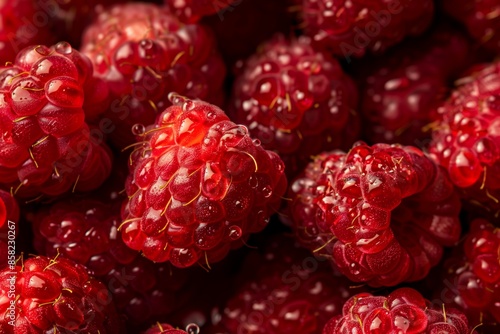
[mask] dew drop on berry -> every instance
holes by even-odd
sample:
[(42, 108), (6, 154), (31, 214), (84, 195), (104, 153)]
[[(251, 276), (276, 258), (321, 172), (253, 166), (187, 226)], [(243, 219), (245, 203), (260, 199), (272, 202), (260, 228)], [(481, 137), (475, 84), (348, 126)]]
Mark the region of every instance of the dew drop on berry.
[(136, 136), (140, 136), (144, 134), (146, 130), (144, 125), (139, 123), (135, 124), (134, 124), (131, 129), (132, 133)]
[(216, 118), (217, 116), (217, 114), (213, 111), (209, 111), (206, 116), (206, 117), (208, 120), (212, 120)]
[(70, 44), (66, 42), (62, 41), (64, 42), (60, 42), (55, 46), (55, 50), (60, 53), (63, 54), (67, 54), (65, 55), (71, 54), (73, 50)]
[(266, 186), (261, 189), (261, 192), (265, 198), (269, 198), (272, 194), (273, 193), (272, 188), (271, 186)]
[(261, 141), (258, 139), (254, 139), (253, 142), (254, 145), (258, 147), (259, 146), (261, 145)]
[(254, 176), (251, 176), (248, 180), (248, 185), (249, 183), (250, 187), (254, 189), (258, 187), (258, 178)]
[(194, 102), (190, 100), (187, 100), (183, 102), (182, 108), (184, 112), (191, 111), (195, 108), (195, 104)]
[(229, 238), (234, 241), (240, 239), (242, 235), (242, 231), (240, 227), (236, 226), (232, 226), (230, 227), (229, 228)]
[(199, 326), (195, 324), (190, 324), (186, 326), (186, 332), (189, 334), (199, 334), (200, 330)]

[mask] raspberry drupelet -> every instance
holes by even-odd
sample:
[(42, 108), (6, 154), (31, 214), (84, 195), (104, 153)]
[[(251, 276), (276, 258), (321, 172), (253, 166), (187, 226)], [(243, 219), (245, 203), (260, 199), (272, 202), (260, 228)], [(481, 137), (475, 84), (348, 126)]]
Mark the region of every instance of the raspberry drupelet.
[(129, 198), (124, 204), (122, 215), (123, 222), (120, 227), (123, 239), (130, 248), (142, 251), (147, 258), (156, 262), (170, 261), (176, 267), (189, 267), (198, 262), (203, 265), (221, 260), (231, 248), (241, 246), (250, 234), (262, 230), (269, 221), (269, 216), (279, 208), (282, 196), (286, 189), (283, 161), (274, 153), (263, 149), (258, 142), (252, 140), (245, 127), (231, 122), (222, 110), (205, 102), (187, 99), (170, 93), (170, 101), (173, 105), (160, 114), (154, 126), (143, 134), (131, 156), (130, 174), (126, 184), (126, 191)]
[(132, 127), (137, 123), (147, 126), (154, 123), (157, 114), (169, 106), (168, 95), (172, 91), (188, 97), (201, 99), (219, 105), (223, 103), (224, 95), (222, 87), (225, 76), (225, 66), (217, 51), (216, 44), (212, 33), (207, 27), (197, 24), (183, 24), (166, 8), (152, 4), (140, 3), (119, 4), (101, 13), (93, 24), (89, 26), (85, 33), (82, 44), (82, 51), (92, 60), (96, 75), (106, 81), (111, 93), (111, 105), (105, 116), (113, 122), (113, 130), (110, 135), (111, 139), (120, 149), (134, 142)]
[[(14, 271), (15, 298), (1, 298), (0, 303), (0, 333), (13, 334), (29, 333), (36, 334), (77, 332), (84, 333), (120, 334), (120, 323), (113, 302), (105, 285), (88, 275), (85, 267), (65, 258), (58, 257), (52, 258), (39, 256), (24, 260), (20, 257), (14, 270), (7, 268), (0, 271), (0, 291), (2, 296), (7, 296), (10, 289), (11, 278)], [(9, 308), (11, 300), (15, 300), (14, 325), (8, 324), (11, 320)]]
[(424, 32), (432, 21), (434, 10), (434, 1), (430, 0), (415, 1), (410, 0), (302, 0), (302, 11), (305, 29), (305, 34), (311, 37), (317, 47), (327, 49), (337, 56), (346, 58), (349, 62), (352, 57), (361, 57), (368, 51), (376, 53), (382, 53), (389, 47), (400, 42), (407, 36), (415, 36)]
[(311, 47), (309, 38), (303, 37), (290, 41), (280, 35), (262, 45), (256, 54), (249, 58), (236, 80), (229, 108), (229, 114), (235, 122), (247, 125), (251, 136), (260, 140), (264, 148), (277, 152), (285, 163), (287, 174), (290, 178), (297, 175), (310, 162), (310, 157), (326, 150), (347, 149), (358, 139), (359, 129), (359, 118), (356, 113), (358, 101), (358, 93), (355, 84), (342, 70), (338, 62), (327, 55), (316, 51)]
[(432, 140), (428, 149), (432, 157), (448, 171), (451, 181), (459, 188), (462, 198), (475, 210), (489, 213), (489, 217), (498, 217), (500, 213), (500, 88), (500, 61), (471, 71), (470, 75), (459, 80), (459, 85), (452, 93), (450, 98), (437, 109), (437, 120), (429, 126), (432, 130)]
[(153, 320), (157, 317), (167, 315), (187, 302), (189, 294), (180, 289), (188, 285), (189, 273), (163, 264), (154, 264), (144, 258), (136, 251), (130, 249), (123, 243), (120, 232), (116, 230), (120, 223), (120, 209), (122, 198), (118, 198), (108, 203), (102, 200), (94, 200), (87, 197), (82, 199), (71, 199), (58, 201), (48, 209), (39, 211), (33, 220), (34, 244), (37, 251), (41, 254), (48, 256), (54, 256), (58, 254), (86, 266), (89, 273), (99, 279), (107, 285), (114, 299), (117, 310), (126, 317), (129, 324), (138, 327)]
[(450, 307), (429, 307), (428, 303), (418, 291), (410, 288), (399, 288), (386, 296), (377, 296), (367, 293), (362, 293), (354, 296), (343, 305), (343, 314), (330, 320), (323, 330), (323, 334), (348, 334), (357, 333), (382, 334), (393, 333), (436, 334), (440, 333), (455, 334), (472, 334), (477, 333), (471, 327), (466, 316), (458, 310)]
[(461, 229), (459, 219), (460, 201), (445, 171), (434, 163), (417, 148), (408, 146), (377, 144), (371, 147), (359, 141), (348, 153), (336, 151), (319, 155), (291, 185), (290, 196), (292, 200), (288, 213), (294, 224), (298, 239), (317, 254), (329, 257), (342, 273), (355, 282), (365, 282), (372, 286), (392, 286), (402, 282), (423, 279), (429, 271), (441, 258), (444, 246), (452, 246), (459, 240)]
[(92, 75), (92, 66), (88, 58), (71, 48), (69, 44), (62, 42), (50, 47), (39, 45), (26, 48), (18, 54), (15, 62), (0, 68), (0, 183), (13, 187), (16, 195), (26, 197), (43, 195), (56, 196), (71, 190), (84, 191), (95, 189), (104, 182), (111, 170), (111, 154), (103, 141), (95, 138), (86, 122), (86, 118), (91, 119), (101, 112), (107, 97), (106, 92)]
[(223, 12), (233, 5), (233, 4), (242, 2), (237, 0), (186, 0), (182, 1), (174, 0), (164, 0), (165, 3), (170, 10), (183, 22), (191, 23), (197, 21), (204, 16), (207, 16), (221, 11)]

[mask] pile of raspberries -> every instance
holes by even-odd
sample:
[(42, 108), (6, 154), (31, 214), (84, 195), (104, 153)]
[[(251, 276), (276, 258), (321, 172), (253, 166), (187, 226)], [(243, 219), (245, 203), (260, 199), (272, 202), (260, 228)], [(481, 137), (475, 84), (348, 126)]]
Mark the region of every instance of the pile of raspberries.
[(190, 0), (0, 0), (0, 334), (500, 334), (500, 0)]

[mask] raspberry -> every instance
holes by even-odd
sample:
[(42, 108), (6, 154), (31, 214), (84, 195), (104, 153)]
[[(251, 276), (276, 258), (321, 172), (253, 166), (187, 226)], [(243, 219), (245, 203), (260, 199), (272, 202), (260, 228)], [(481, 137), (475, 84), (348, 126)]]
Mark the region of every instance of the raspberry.
[(97, 19), (86, 31), (83, 41), (82, 50), (92, 60), (96, 74), (106, 82), (111, 92), (112, 101), (111, 106), (105, 115), (112, 123), (110, 137), (116, 145), (122, 148), (134, 142), (132, 127), (139, 123), (147, 126), (153, 123), (158, 112), (163, 110), (170, 105), (167, 97), (169, 92), (176, 92), (192, 98), (200, 98), (219, 105), (223, 103), (223, 93), (222, 86), (225, 75), (225, 68), (221, 58), (216, 51), (215, 41), (209, 28), (196, 24), (183, 24), (165, 8), (150, 4), (135, 3), (117, 5), (100, 14)]
[[(10, 240), (14, 241), (18, 233), (18, 226), (17, 224), (19, 220), (19, 208), (14, 198), (7, 192), (0, 190), (0, 269), (2, 269), (7, 265), (7, 261), (12, 255), (12, 253), (9, 254), (9, 250), (13, 251), (12, 247), (7, 247), (10, 245), (15, 247), (15, 243), (7, 242)], [(8, 222), (8, 221), (14, 222), (14, 225)], [(12, 230), (12, 225), (15, 228)], [(9, 231), (14, 231), (15, 233), (10, 232)]]
[(465, 25), (472, 38), (473, 36), (481, 45), (497, 54), (500, 50), (500, 5), (497, 0), (442, 0), (442, 6), (447, 13)]
[(458, 310), (451, 308), (444, 308), (428, 307), (427, 302), (418, 291), (410, 288), (401, 288), (390, 293), (387, 297), (377, 296), (367, 293), (362, 293), (352, 297), (344, 304), (342, 316), (332, 319), (323, 330), (323, 334), (380, 333), (416, 333), (435, 334), (439, 333), (458, 334), (477, 333), (469, 327), (467, 317)]
[(291, 184), (291, 196), (293, 200), (288, 212), (294, 222), (297, 236), (302, 243), (317, 253), (330, 257), (339, 270), (353, 281), (367, 283), (372, 286), (391, 286), (406, 281), (414, 281), (424, 278), (432, 267), (438, 263), (442, 256), (443, 246), (451, 246), (458, 241), (461, 229), (459, 221), (460, 201), (444, 170), (437, 166), (418, 149), (410, 146), (379, 144), (369, 146), (359, 141), (348, 153), (337, 151), (320, 155), (306, 169), (304, 174)]
[(289, 238), (275, 237), (265, 243), (265, 249), (260, 252), (255, 251), (248, 256), (242, 267), (244, 271), (240, 274), (245, 279), (223, 309), (220, 320), (216, 325), (220, 332), (232, 333), (273, 334), (298, 333), (307, 334), (320, 333), (324, 325), (331, 317), (341, 314), (343, 304), (354, 292), (349, 286), (353, 284), (343, 277), (334, 277), (329, 266), (324, 259), (312, 257), (306, 250), (300, 249), (291, 242)]
[(247, 125), (252, 136), (260, 140), (264, 148), (278, 152), (285, 163), (288, 176), (294, 176), (306, 166), (311, 156), (326, 150), (339, 148), (348, 149), (357, 138), (359, 130), (358, 119), (354, 111), (358, 103), (358, 93), (353, 81), (343, 72), (338, 62), (331, 57), (313, 50), (307, 37), (291, 41), (285, 40), (283, 36), (278, 36), (261, 46), (258, 52), (247, 61), (243, 72), (236, 80), (230, 105), (230, 114), (236, 122)]
[[(67, 259), (57, 257), (52, 259), (42, 256), (38, 256), (24, 261), (20, 259), (14, 271), (8, 268), (0, 271), (0, 289), (2, 296), (6, 296), (10, 290), (11, 276), (15, 281), (15, 299), (4, 298), (0, 300), (0, 332), (5, 334), (24, 333), (67, 333), (71, 331), (81, 333), (119, 333), (119, 321), (111, 297), (103, 284), (86, 274), (86, 268)], [(15, 326), (10, 325), (9, 308), (11, 300), (15, 300)]]
[[(218, 42), (219, 49), (230, 69), (240, 60), (245, 59), (254, 53), (260, 44), (263, 43), (277, 33), (289, 34), (291, 29), (291, 15), (287, 15), (287, 10), (289, 6), (288, 0), (275, 0), (271, 1), (267, 0), (240, 0), (216, 14), (205, 18), (201, 21), (212, 28)], [(228, 0), (221, 0), (225, 2)]]
[(131, 172), (127, 181), (126, 188), (129, 199), (124, 206), (121, 229), (123, 240), (132, 249), (141, 250), (146, 257), (156, 262), (170, 261), (176, 267), (189, 267), (200, 260), (200, 264), (219, 261), (226, 255), (230, 248), (240, 246), (250, 233), (258, 232), (266, 226), (273, 211), (277, 210), (286, 187), (283, 164), (277, 155), (262, 148), (249, 137), (246, 128), (235, 124), (218, 108), (205, 102), (190, 100), (170, 93), (171, 106), (162, 113), (152, 129), (147, 131), (132, 157)]
[(498, 130), (500, 123), (500, 61), (488, 66), (466, 78), (460, 80), (461, 84), (453, 92), (451, 96), (438, 110), (438, 119), (432, 126), (433, 131), (429, 151), (435, 160), (448, 170), (451, 180), (460, 190), (461, 195), (466, 201), (496, 217), (500, 214), (500, 134)]
[(371, 58), (360, 64), (368, 69), (363, 72), (361, 96), (362, 105), (361, 113), (366, 123), (364, 127), (367, 140), (374, 143), (382, 142), (409, 145), (423, 144), (428, 138), (429, 134), (422, 131), (423, 127), (431, 122), (432, 113), (444, 100), (447, 93), (450, 80), (465, 67), (468, 61), (469, 46), (466, 38), (456, 31), (444, 26), (437, 29), (419, 39), (410, 40), (399, 47), (376, 59)]
[(117, 231), (120, 221), (120, 201), (116, 199), (108, 204), (86, 198), (77, 200), (63, 200), (51, 206), (49, 210), (43, 210), (37, 214), (33, 222), (33, 227), (35, 248), (42, 254), (52, 256), (58, 254), (86, 266), (90, 275), (95, 276), (107, 285), (114, 299), (117, 310), (127, 317), (129, 324), (139, 325), (153, 320), (153, 318), (171, 313), (174, 309), (182, 306), (189, 294), (183, 292), (179, 289), (188, 285), (187, 273), (165, 265), (156, 265), (144, 258), (137, 252), (128, 248), (121, 239), (121, 234)]
[(354, 0), (303, 0), (303, 16), (306, 35), (310, 36), (318, 47), (327, 49), (336, 55), (345, 57), (349, 62), (352, 56), (361, 58), (367, 50), (376, 53), (382, 53), (389, 47), (401, 41), (406, 36), (418, 35), (425, 31), (432, 19), (434, 10), (434, 2), (430, 0), (417, 1), (409, 0), (372, 0), (368, 1)]
[(24, 48), (32, 44), (38, 43), (43, 44), (49, 44), (55, 42), (55, 39), (40, 21), (40, 14), (44, 14), (34, 0), (10, 0), (0, 2), (0, 57), (2, 64), (8, 61), (14, 61), (17, 53)]
[(201, 17), (209, 15), (214, 14), (220, 11), (223, 13), (228, 10), (235, 10), (230, 7), (234, 4), (238, 2), (238, 0), (185, 0), (181, 1), (175, 0), (163, 0), (167, 6), (181, 21), (186, 22), (194, 22), (198, 21)]
[(62, 42), (49, 48), (41, 45), (26, 48), (18, 54), (15, 63), (0, 69), (0, 183), (16, 186), (16, 194), (23, 196), (37, 196), (42, 193), (53, 196), (61, 194), (71, 189), (83, 191), (97, 188), (109, 175), (111, 164), (111, 157), (106, 146), (100, 141), (95, 139), (85, 121), (86, 116), (90, 118), (99, 113), (106, 97), (95, 91), (100, 88), (92, 74), (92, 68), (88, 59), (66, 43)]
[(468, 314), (469, 318), (483, 323), (494, 322), (500, 322), (500, 264), (498, 258), (500, 251), (500, 231), (485, 219), (476, 219), (470, 225), (470, 230), (467, 234), (464, 242), (444, 264), (447, 282), (451, 283), (452, 300)]
[(191, 324), (187, 326), (186, 331), (178, 329), (176, 329), (170, 325), (165, 323), (157, 323), (149, 329), (146, 331), (142, 333), (145, 334), (198, 334), (199, 332), (199, 328), (196, 324)]

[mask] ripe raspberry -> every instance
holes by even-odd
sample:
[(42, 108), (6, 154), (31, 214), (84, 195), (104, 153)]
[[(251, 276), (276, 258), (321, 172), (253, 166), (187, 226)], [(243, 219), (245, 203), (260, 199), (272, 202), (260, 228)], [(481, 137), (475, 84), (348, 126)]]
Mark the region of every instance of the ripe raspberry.
[[(13, 252), (16, 245), (11, 242), (7, 242), (10, 240), (15, 241), (15, 238), (18, 234), (19, 208), (15, 200), (10, 193), (0, 190), (0, 269), (3, 269), (7, 264), (9, 257), (13, 255), (9, 251)], [(12, 221), (14, 225), (8, 223), (8, 221)], [(11, 229), (13, 225), (15, 230)], [(14, 231), (15, 233), (10, 232), (8, 231)]]
[(2, 65), (8, 61), (14, 61), (17, 53), (24, 48), (35, 43), (48, 44), (55, 42), (54, 38), (51, 34), (47, 26), (45, 13), (38, 7), (35, 0), (9, 0), (9, 1), (0, 1), (0, 57)]
[(476, 219), (470, 225), (471, 229), (467, 234), (464, 242), (451, 258), (446, 261), (444, 267), (447, 272), (446, 279), (450, 284), (452, 295), (444, 296), (450, 299), (466, 312), (470, 319), (476, 319), (477, 323), (500, 322), (500, 264), (499, 260), (500, 248), (500, 230), (484, 219)]
[(392, 292), (386, 297), (363, 293), (354, 296), (346, 302), (343, 308), (343, 315), (332, 319), (323, 330), (323, 334), (380, 333), (408, 333), (435, 334), (439, 333), (458, 334), (472, 334), (477, 332), (471, 330), (466, 316), (458, 310), (451, 308), (444, 308), (428, 307), (427, 302), (418, 291), (410, 288), (401, 288)]
[(204, 18), (202, 22), (206, 24), (212, 28), (218, 43), (219, 48), (229, 68), (232, 69), (234, 64), (238, 61), (245, 59), (254, 53), (260, 44), (265, 42), (277, 33), (289, 34), (291, 30), (291, 15), (287, 15), (289, 5), (288, 0), (275, 0), (271, 1), (267, 0), (239, 0), (225, 10), (219, 12), (218, 15), (214, 15)]
[(496, 53), (500, 52), (500, 3), (496, 0), (442, 0), (442, 6), (447, 13), (465, 25), (470, 35), (486, 48)]
[(438, 119), (433, 125), (432, 140), (429, 149), (432, 157), (439, 163), (448, 170), (451, 180), (460, 190), (462, 197), (469, 202), (496, 217), (500, 214), (500, 134), (499, 130), (500, 124), (500, 61), (488, 66), (466, 78), (460, 80), (461, 84), (452, 94), (449, 100), (438, 109)]
[(278, 152), (284, 161), (289, 177), (294, 176), (306, 166), (311, 156), (327, 150), (339, 148), (348, 149), (358, 137), (359, 123), (355, 112), (358, 101), (358, 93), (353, 81), (343, 72), (338, 62), (331, 57), (313, 50), (307, 37), (289, 42), (282, 36), (278, 36), (261, 46), (258, 52), (247, 61), (243, 72), (236, 80), (230, 105), (229, 113), (236, 122), (247, 125), (252, 136), (260, 140), (264, 148)]
[(382, 53), (389, 47), (401, 41), (405, 36), (418, 35), (425, 31), (432, 19), (434, 11), (434, 2), (430, 0), (415, 1), (411, 0), (372, 0), (368, 1), (354, 0), (303, 0), (303, 16), (306, 35), (310, 36), (318, 47), (327, 49), (336, 55), (345, 57), (349, 62), (352, 56), (357, 57), (363, 56), (367, 50), (376, 53)]
[(195, 24), (183, 24), (165, 8), (150, 4), (119, 4), (100, 14), (95, 22), (87, 29), (83, 41), (82, 50), (93, 62), (96, 75), (105, 80), (110, 89), (112, 98), (111, 107), (105, 115), (113, 124), (111, 138), (115, 144), (122, 148), (135, 141), (131, 129), (137, 122), (146, 126), (153, 123), (158, 112), (163, 110), (170, 105), (167, 97), (170, 92), (176, 92), (192, 98), (198, 98), (220, 105), (223, 100), (222, 86), (225, 75), (225, 67), (216, 50), (214, 38), (208, 28)]
[(71, 189), (85, 191), (97, 188), (109, 175), (111, 164), (111, 156), (102, 140), (95, 140), (85, 121), (86, 116), (90, 118), (101, 110), (103, 101), (106, 97), (96, 92), (99, 87), (92, 75), (92, 68), (88, 59), (66, 43), (62, 42), (52, 47), (40, 46), (28, 47), (18, 54), (15, 63), (0, 69), (0, 183), (14, 185), (19, 196), (34, 196), (45, 194), (53, 196), (61, 194)]
[(80, 46), (82, 35), (85, 29), (99, 13), (104, 10), (104, 6), (108, 7), (112, 5), (120, 2), (120, 0), (108, 0), (104, 1), (100, 0), (37, 0), (39, 6), (50, 19), (50, 23), (51, 29), (58, 39), (70, 42), (75, 48)]
[(266, 240), (264, 251), (255, 251), (249, 254), (242, 267), (243, 271), (240, 275), (244, 278), (241, 284), (222, 310), (222, 312), (214, 317), (220, 319), (216, 325), (219, 333), (279, 334), (292, 333), (310, 334), (321, 333), (322, 328), (331, 317), (341, 314), (342, 306), (347, 299), (354, 294), (354, 290), (350, 288), (351, 282), (341, 276), (333, 277), (331, 267), (321, 258), (315, 258), (286, 238), (282, 237)]
[(80, 200), (66, 200), (58, 202), (46, 210), (39, 212), (33, 221), (34, 241), (36, 250), (44, 255), (51, 256), (58, 254), (86, 266), (90, 275), (94, 276), (104, 282), (113, 296), (117, 310), (126, 316), (129, 324), (138, 326), (151, 321), (157, 317), (167, 315), (185, 303), (190, 294), (179, 290), (188, 284), (187, 272), (173, 269), (165, 265), (156, 265), (144, 258), (137, 252), (128, 248), (121, 239), (121, 234), (117, 229), (120, 223), (120, 206), (121, 198), (109, 203), (96, 201), (84, 198)]
[(467, 39), (458, 32), (445, 26), (437, 29), (430, 34), (425, 35), (418, 39), (410, 40), (381, 57), (368, 59), (361, 64), (368, 70), (362, 72), (362, 102), (361, 113), (366, 123), (364, 127), (367, 140), (374, 143), (382, 142), (421, 146), (428, 137), (430, 132), (426, 133), (421, 129), (431, 121), (431, 114), (445, 99), (451, 79), (467, 65), (469, 58), (469, 47)]
[(122, 213), (123, 222), (121, 228), (123, 239), (130, 248), (143, 251), (146, 257), (156, 262), (170, 261), (176, 267), (189, 267), (197, 262), (206, 263), (220, 261), (232, 247), (238, 247), (252, 233), (262, 230), (267, 224), (272, 213), (277, 210), (286, 187), (283, 163), (276, 154), (265, 150), (250, 138), (245, 127), (233, 124), (220, 109), (205, 102), (186, 99), (174, 94), (169, 94), (172, 105), (162, 113), (152, 129), (145, 133), (143, 141), (132, 156), (133, 163), (126, 187), (128, 198)]
[(291, 185), (292, 202), (289, 213), (295, 224), (296, 233), (300, 241), (315, 252), (330, 257), (339, 270), (354, 282), (366, 282), (372, 286), (391, 286), (406, 281), (414, 281), (424, 278), (432, 267), (438, 263), (442, 255), (443, 246), (450, 246), (458, 241), (461, 229), (459, 221), (460, 201), (444, 170), (437, 166), (418, 149), (410, 146), (379, 144), (370, 147), (360, 141), (347, 153), (337, 151), (322, 154), (306, 168), (305, 173)]
[(238, 0), (185, 0), (181, 1), (175, 0), (163, 0), (167, 6), (182, 22), (186, 22), (190, 23), (198, 21), (201, 17), (213, 14), (222, 11), (221, 15), (228, 10), (235, 10), (231, 8), (233, 4), (238, 2)]
[[(67, 259), (57, 257), (53, 259), (41, 256), (37, 256), (26, 261), (19, 260), (14, 270), (7, 268), (0, 272), (0, 290), (2, 296), (7, 296), (10, 289), (11, 278), (14, 271), (15, 289), (15, 298), (0, 298), (0, 332), (5, 334), (30, 333), (36, 334), (51, 333), (119, 333), (119, 322), (112, 300), (105, 286), (100, 282), (88, 276), (86, 268)], [(9, 310), (10, 300), (15, 300), (15, 311)], [(14, 317), (15, 326), (9, 324), (11, 320), (10, 314)]]

